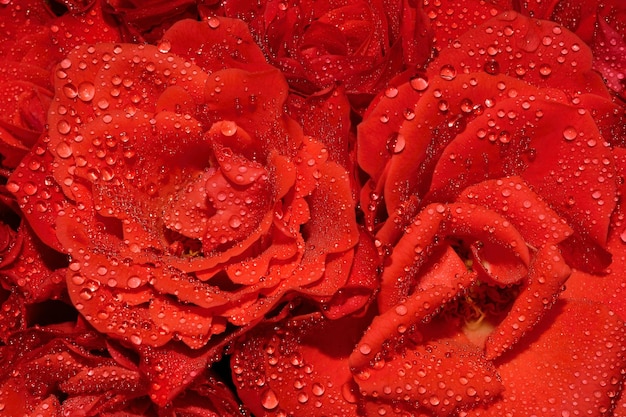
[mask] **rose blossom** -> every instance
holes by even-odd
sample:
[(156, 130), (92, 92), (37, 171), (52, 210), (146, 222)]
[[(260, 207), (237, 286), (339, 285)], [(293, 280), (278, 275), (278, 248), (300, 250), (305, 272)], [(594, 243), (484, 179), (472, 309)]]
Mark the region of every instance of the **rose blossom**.
[(576, 0), (559, 0), (550, 2), (522, 1), (520, 5), (521, 12), (537, 18), (548, 19), (559, 23), (576, 34), (591, 47), (594, 55), (593, 66), (605, 79), (608, 87), (621, 96), (622, 100), (626, 99), (626, 73), (624, 69), (626, 65), (626, 7), (621, 0), (611, 0), (599, 2), (592, 2)]
[(122, 29), (128, 37), (134, 38), (136, 40), (143, 39), (152, 43), (158, 41), (163, 35), (167, 29), (177, 21), (189, 18), (194, 19), (198, 19), (197, 2), (194, 0), (178, 0), (174, 1), (152, 0), (105, 0), (105, 10), (113, 16), (120, 20)]
[(222, 2), (214, 13), (206, 7), (201, 7), (205, 14), (216, 13), (242, 19), (248, 23), (252, 32), (268, 59), (284, 73), (291, 87), (304, 94), (310, 94), (338, 84), (343, 85), (355, 104), (359, 105), (362, 100), (358, 96), (365, 96), (365, 102), (392, 77), (410, 65), (421, 65), (430, 55), (430, 39), (426, 32), (425, 19), (420, 5), (402, 1), (385, 0), (305, 1), (256, 2), (234, 1)]
[[(367, 224), (389, 256), (384, 264), (377, 304), (361, 315), (330, 322), (313, 315), (295, 318), (274, 326), (276, 337), (261, 328), (241, 338), (232, 360), (234, 378), (243, 401), (258, 415), (318, 415), (319, 408), (343, 415), (555, 415), (572, 414), (607, 415), (618, 405), (625, 364), (625, 322), (598, 302), (560, 295), (574, 267), (595, 274), (604, 273), (621, 248), (607, 245), (616, 206), (619, 185), (625, 175), (619, 162), (621, 138), (613, 136), (620, 114), (598, 74), (591, 70), (592, 55), (585, 44), (561, 26), (507, 12), (451, 39), (428, 68), (397, 78), (372, 104), (358, 130), (358, 163), (371, 177), (361, 193)], [(346, 334), (341, 344), (333, 344), (337, 334)], [(267, 381), (258, 387), (249, 381)], [(272, 378), (280, 368), (282, 378)]]
[[(39, 201), (23, 187), (31, 180), (52, 195), (40, 211), (50, 224), (40, 224), (40, 233), (48, 244), (72, 255), (67, 278), (69, 295), (77, 309), (97, 330), (135, 345), (161, 346), (175, 338), (194, 348), (202, 348), (212, 336), (256, 322), (291, 290), (325, 303), (348, 281), (358, 235), (347, 171), (328, 159), (325, 148), (283, 113), (287, 90), (282, 75), (267, 64), (241, 21), (213, 18), (207, 22), (179, 21), (157, 46), (102, 43), (75, 49), (56, 69), (55, 96), (48, 118), (50, 128), (42, 143), (21, 165), (9, 183), (29, 219), (42, 216), (34, 211)], [(42, 166), (34, 172), (27, 167), (34, 160)]]
[(67, 323), (39, 328), (33, 328), (13, 334), (0, 349), (4, 371), (0, 373), (0, 411), (5, 415), (73, 416), (77, 415), (120, 416), (156, 416), (177, 415), (198, 416), (242, 416), (237, 402), (230, 390), (209, 371), (203, 372), (185, 392), (175, 398), (167, 408), (155, 406), (148, 397), (149, 382), (144, 373), (143, 365), (136, 363), (133, 352), (93, 331), (84, 328), (80, 321), (76, 325)]
[[(119, 33), (105, 21), (98, 2), (80, 11), (66, 13), (60, 16), (55, 15), (49, 2), (40, 0), (2, 2), (0, 6), (0, 20), (2, 24), (0, 31), (0, 91), (4, 98), (1, 102), (2, 108), (0, 114), (0, 169), (12, 170), (44, 131), (47, 110), (52, 98), (52, 87), (50, 71), (74, 46), (87, 42), (106, 41), (115, 41), (119, 39)], [(6, 176), (5, 172), (0, 171), (0, 175)]]
[[(67, 262), (63, 255), (53, 250), (41, 242), (28, 224), (23, 220), (15, 202), (2, 186), (0, 186), (0, 254), (0, 300), (4, 314), (0, 316), (0, 340), (5, 341), (16, 331), (23, 330), (36, 323), (50, 322), (67, 314), (70, 308), (64, 303), (68, 302), (65, 292), (65, 269)], [(54, 312), (41, 312), (48, 308), (54, 309)]]

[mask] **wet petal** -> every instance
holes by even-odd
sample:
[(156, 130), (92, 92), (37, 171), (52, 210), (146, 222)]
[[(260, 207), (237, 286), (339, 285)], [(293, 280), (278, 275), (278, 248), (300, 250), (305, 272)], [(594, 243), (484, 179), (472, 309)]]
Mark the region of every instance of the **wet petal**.
[[(278, 416), (296, 409), (300, 416), (317, 416), (322, 409), (324, 413), (343, 415), (356, 415), (357, 409), (358, 388), (354, 384), (347, 362), (347, 358), (360, 335), (367, 320), (356, 317), (351, 317), (330, 321), (317, 315), (295, 318), (283, 324), (260, 325), (236, 344), (231, 361), (233, 377), (239, 396), (247, 407), (256, 415)], [(273, 377), (280, 368), (281, 378)]]
[(356, 380), (364, 395), (396, 402), (407, 402), (414, 408), (428, 410), (436, 415), (447, 416), (457, 410), (473, 407), (493, 401), (504, 390), (492, 363), (488, 362), (477, 347), (467, 344), (461, 344), (447, 340), (441, 341), (430, 341), (414, 348), (408, 348), (396, 357), (392, 357), (365, 374), (357, 374)]
[(586, 301), (568, 301), (557, 304), (543, 321), (515, 351), (501, 358), (497, 367), (505, 389), (500, 400), (486, 409), (480, 408), (466, 412), (468, 416), (500, 416), (507, 413), (521, 413), (525, 415), (541, 415), (547, 412), (551, 415), (584, 414), (599, 416), (611, 410), (623, 379), (625, 326), (623, 322), (601, 305)]
[(416, 284), (419, 277), (419, 270), (433, 250), (447, 239), (461, 239), (471, 246), (476, 261), (482, 265), (481, 270), (486, 278), (504, 284), (516, 283), (525, 276), (530, 258), (528, 249), (521, 235), (506, 220), (496, 213), (479, 206), (460, 203), (451, 205), (433, 204), (426, 207), (413, 221), (392, 252), (391, 262), (383, 271), (381, 293), (378, 302), (383, 312), (394, 305), (403, 297), (407, 296), (410, 286)]
[(516, 298), (510, 310), (503, 321), (499, 323), (487, 339), (485, 347), (486, 357), (493, 359), (509, 349), (542, 320), (547, 310), (551, 308), (556, 301), (563, 286), (571, 274), (571, 270), (565, 262), (557, 247), (548, 245), (539, 249), (534, 256), (521, 292)]

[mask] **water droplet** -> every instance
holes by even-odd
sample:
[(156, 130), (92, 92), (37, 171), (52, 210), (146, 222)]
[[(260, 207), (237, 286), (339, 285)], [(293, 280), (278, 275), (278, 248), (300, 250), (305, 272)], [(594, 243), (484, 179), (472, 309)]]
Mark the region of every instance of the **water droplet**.
[(69, 122), (65, 120), (60, 120), (57, 124), (57, 129), (59, 133), (64, 135), (69, 133), (71, 129), (71, 126)]
[(353, 404), (357, 402), (358, 398), (356, 394), (356, 389), (353, 383), (349, 382), (347, 382), (342, 385), (341, 392), (343, 398), (349, 403)]
[(390, 87), (385, 90), (385, 96), (389, 98), (395, 98), (398, 94), (398, 89), (394, 87)]
[(485, 63), (483, 67), (484, 71), (489, 74), (492, 75), (496, 75), (500, 72), (500, 68), (498, 62), (494, 60)]
[(405, 304), (398, 304), (400, 305), (396, 306), (395, 310), (398, 315), (403, 316), (407, 314), (408, 310)]
[(413, 78), (411, 78), (409, 82), (412, 88), (417, 91), (423, 91), (427, 89), (429, 84), (428, 79), (424, 76), (417, 76)]
[(141, 345), (142, 341), (142, 338), (138, 335), (134, 334), (130, 336), (130, 340), (133, 344), (137, 345)]
[(442, 79), (447, 80), (449, 81), (454, 79), (455, 78), (457, 73), (455, 68), (454, 67), (454, 66), (448, 64), (441, 67), (440, 71), (440, 75)]
[(31, 182), (27, 182), (23, 184), (22, 188), (25, 194), (29, 195), (33, 196), (32, 195), (36, 194), (38, 189), (37, 185)]
[(550, 65), (546, 64), (542, 64), (539, 69), (541, 75), (546, 77), (550, 75), (552, 71)]
[(207, 21), (210, 28), (215, 29), (216, 29), (220, 26), (220, 22), (219, 18), (212, 16), (210, 17), (209, 17)]
[(240, 227), (242, 223), (242, 222), (239, 216), (235, 215), (234, 215), (230, 217), (229, 222), (230, 227), (231, 227), (234, 229), (236, 229)]
[(70, 83), (64, 85), (63, 90), (65, 96), (71, 99), (77, 97), (78, 93), (77, 87)]
[(161, 40), (157, 45), (158, 50), (162, 53), (167, 53), (169, 52), (171, 48), (171, 44), (169, 41), (165, 40)]
[(261, 398), (261, 403), (264, 408), (268, 410), (272, 410), (278, 407), (279, 402), (277, 397), (275, 393), (272, 389), (267, 389), (262, 393)]
[(359, 346), (359, 352), (364, 355), (366, 355), (370, 354), (372, 350), (369, 344), (364, 343)]
[(321, 396), (324, 394), (325, 390), (324, 386), (322, 384), (315, 382), (312, 386), (312, 391), (315, 396)]
[(577, 136), (577, 132), (575, 128), (570, 126), (570, 127), (565, 128), (563, 132), (563, 136), (566, 140), (570, 141), (575, 139)]
[(93, 84), (94, 83), (88, 82), (87, 81), (80, 84), (79, 84), (77, 92), (78, 98), (83, 101), (88, 102), (92, 100), (95, 94), (95, 88)]
[(510, 142), (511, 140), (511, 136), (509, 132), (507, 131), (501, 131), (498, 136), (498, 138), (499, 142), (505, 144)]
[(128, 278), (127, 283), (128, 287), (133, 289), (138, 288), (141, 284), (141, 279), (137, 276), (132, 276)]
[(234, 135), (237, 131), (237, 125), (235, 122), (229, 121), (223, 121), (221, 127), (221, 133), (225, 136), (230, 137)]
[(72, 154), (72, 148), (65, 142), (61, 142), (57, 145), (56, 150), (56, 152), (59, 157), (65, 159), (65, 158), (69, 158)]

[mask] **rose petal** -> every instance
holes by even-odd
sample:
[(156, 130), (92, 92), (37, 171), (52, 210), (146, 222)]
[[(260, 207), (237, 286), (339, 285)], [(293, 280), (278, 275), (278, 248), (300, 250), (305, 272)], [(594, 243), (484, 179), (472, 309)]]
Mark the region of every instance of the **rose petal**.
[[(433, 68), (443, 68), (445, 64), (452, 65), (456, 73), (484, 71), (486, 64), (492, 65), (500, 73), (519, 78), (534, 86), (558, 88), (573, 95), (588, 92), (608, 97), (608, 93), (599, 75), (592, 70), (592, 54), (587, 45), (571, 32), (552, 22), (528, 18), (513, 11), (507, 11), (475, 28), (467, 31), (457, 40), (453, 48), (448, 48), (431, 64)], [(488, 54), (471, 53), (477, 45), (492, 46)], [(562, 45), (558, 49), (552, 45)], [(564, 50), (570, 53), (561, 54)]]
[(331, 299), (323, 305), (323, 312), (325, 316), (330, 319), (336, 319), (356, 312), (366, 305), (371, 298), (377, 287), (378, 283), (378, 269), (382, 261), (379, 256), (372, 238), (361, 230), (358, 244), (355, 252), (351, 271), (348, 279), (344, 286), (334, 293)]
[(547, 310), (553, 306), (564, 284), (570, 276), (571, 271), (556, 246), (548, 245), (539, 249), (533, 258), (528, 275), (524, 281), (524, 286), (521, 292), (516, 298), (511, 309), (502, 322), (499, 323), (487, 339), (485, 346), (486, 358), (493, 359), (509, 349), (542, 320)]
[(470, 285), (472, 278), (466, 275), (464, 283), (454, 288), (448, 288), (441, 286), (436, 286), (424, 291), (417, 291), (405, 300), (400, 302), (394, 307), (375, 317), (349, 358), (350, 368), (359, 372), (368, 373), (376, 358), (382, 358), (388, 353), (384, 351), (388, 343), (398, 340), (410, 328), (414, 339), (421, 339), (418, 325), (426, 323), (443, 308), (444, 304), (452, 300), (460, 294), (463, 289), (463, 285)]
[(500, 400), (486, 409), (468, 410), (467, 416), (500, 416), (509, 413), (519, 413), (523, 415), (583, 415), (600, 416), (611, 410), (623, 379), (625, 327), (623, 322), (601, 305), (586, 301), (570, 301), (559, 303), (525, 340), (508, 355), (503, 357), (497, 367), (505, 389)]
[[(481, 132), (491, 132), (485, 122), (501, 110), (506, 112), (511, 109), (505, 102), (496, 104), (473, 122), (447, 146), (434, 170), (431, 193), (440, 196), (456, 192), (456, 188), (497, 176), (510, 175), (519, 175), (540, 195), (579, 233), (601, 245), (605, 245), (608, 228), (608, 220), (614, 205), (615, 185), (614, 181), (598, 182), (597, 178), (614, 171), (609, 154), (604, 148), (594, 146), (600, 138), (593, 119), (587, 113), (581, 114), (574, 108), (551, 102), (541, 102), (541, 114), (531, 111), (518, 112), (516, 125), (524, 120), (532, 126), (522, 131), (504, 129), (499, 132), (493, 132), (496, 138), (504, 133), (508, 135), (505, 146), (499, 141), (480, 140)], [(452, 158), (453, 155), (480, 154), (482, 158), (471, 158), (469, 168), (464, 158)], [(543, 114), (560, 114), (568, 116), (562, 119), (543, 118)], [(585, 179), (573, 174), (579, 167), (583, 167)], [(563, 158), (553, 158), (555, 148)], [(448, 180), (451, 176), (457, 179), (452, 186)]]
[(484, 208), (461, 203), (447, 205), (435, 204), (427, 206), (415, 219), (395, 247), (391, 257), (391, 262), (383, 271), (379, 304), (381, 311), (385, 311), (407, 296), (411, 285), (415, 285), (419, 270), (434, 248), (444, 243), (446, 238), (466, 239), (469, 245), (475, 242), (482, 242), (482, 249), (473, 249), (476, 260), (483, 265), (482, 269), (486, 277), (498, 283), (507, 284), (519, 281), (525, 276), (530, 258), (528, 250), (522, 237), (506, 220), (496, 213)]
[(140, 369), (150, 382), (149, 391), (150, 400), (163, 407), (181, 392), (199, 375), (206, 369), (210, 359), (216, 352), (211, 349), (203, 349), (194, 351), (184, 346), (178, 345), (171, 345), (161, 348), (144, 347), (140, 349), (141, 360)]
[(507, 218), (522, 234), (526, 242), (536, 248), (542, 247), (548, 242), (559, 243), (572, 234), (572, 230), (562, 218), (538, 195), (532, 190), (521, 177), (510, 177), (505, 179), (489, 180), (466, 188), (459, 197), (458, 201), (474, 204), (489, 208)]
[[(330, 415), (356, 415), (356, 402), (358, 397), (347, 362), (347, 358), (365, 326), (366, 320), (358, 317), (349, 317), (331, 321), (316, 315), (300, 317), (279, 325), (262, 325), (250, 332), (236, 344), (231, 361), (234, 382), (239, 396), (254, 415), (278, 416), (291, 410), (298, 410), (298, 416), (317, 416), (321, 410)], [(281, 371), (281, 378), (271, 378), (279, 368)]]
[(458, 410), (476, 406), (493, 400), (504, 390), (492, 363), (485, 358), (477, 347), (448, 340), (426, 342), (425, 345), (409, 348), (372, 369), (366, 374), (357, 374), (356, 380), (365, 395), (396, 402), (408, 402), (414, 408), (428, 410), (436, 415), (447, 416)]
[(249, 29), (242, 20), (219, 17), (212, 17), (206, 22), (199, 22), (188, 19), (181, 20), (173, 24), (171, 28), (164, 33), (160, 44), (162, 49), (187, 59), (201, 67), (206, 71), (213, 71), (225, 68), (237, 68), (252, 71), (262, 71), (272, 68), (266, 62), (262, 53), (250, 35)]

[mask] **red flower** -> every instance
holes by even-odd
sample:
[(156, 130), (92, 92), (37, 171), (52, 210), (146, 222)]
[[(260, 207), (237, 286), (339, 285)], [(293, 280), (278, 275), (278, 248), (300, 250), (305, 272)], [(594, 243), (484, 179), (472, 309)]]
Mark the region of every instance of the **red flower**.
[[(369, 223), (383, 243), (395, 243), (405, 225), (426, 202), (451, 202), (466, 186), (491, 178), (519, 175), (574, 229), (574, 233), (560, 245), (571, 265), (594, 271), (602, 270), (610, 262), (604, 247), (616, 191), (615, 172), (609, 147), (622, 144), (624, 139), (614, 134), (620, 130), (621, 110), (613, 103), (599, 76), (591, 70), (591, 54), (586, 45), (572, 34), (554, 23), (529, 19), (512, 12), (508, 12), (467, 32), (448, 46), (424, 73), (415, 73), (408, 81), (388, 89), (370, 109), (359, 129), (359, 164), (372, 178), (362, 194), (363, 206), (368, 208)], [(390, 220), (378, 225), (388, 215)]]
[(188, 18), (197, 19), (198, 13), (195, 0), (178, 0), (174, 1), (154, 0), (106, 0), (105, 10), (117, 18), (123, 23), (122, 27), (125, 33), (136, 39), (144, 39), (150, 42), (155, 42), (161, 38), (167, 29), (173, 25), (176, 21)]
[(626, 45), (626, 8), (623, 2), (619, 0), (613, 0), (598, 2), (591, 2), (576, 0), (553, 0), (548, 2), (522, 1), (520, 7), (522, 12), (536, 18), (549, 19), (559, 23), (576, 34), (591, 47), (594, 57), (593, 66), (605, 79), (608, 87), (621, 96), (622, 99), (626, 99), (626, 74), (624, 70), (626, 66), (626, 58), (624, 52)]
[(309, 94), (340, 83), (344, 85), (348, 94), (358, 103), (358, 95), (369, 96), (382, 88), (389, 79), (410, 65), (423, 63), (430, 55), (430, 40), (426, 33), (425, 19), (421, 7), (405, 1), (386, 0), (316, 1), (305, 0), (294, 2), (252, 2), (240, 1), (224, 2), (219, 13), (245, 20), (270, 61), (282, 70), (291, 86), (299, 91)]
[[(344, 416), (414, 416), (427, 417), (451, 415), (469, 416), (534, 415), (611, 415), (623, 379), (622, 370), (625, 364), (624, 343), (626, 339), (624, 324), (601, 305), (583, 301), (560, 301), (528, 338), (503, 357), (493, 362), (486, 359), (478, 348), (457, 335), (441, 335), (451, 327), (425, 311), (407, 310), (406, 315), (413, 325), (385, 340), (384, 353), (379, 351), (367, 368), (350, 369), (371, 346), (353, 343), (370, 321), (372, 315), (329, 321), (316, 315), (293, 318), (284, 323), (262, 325), (246, 335), (236, 347), (232, 360), (233, 377), (241, 398), (257, 417), (295, 415), (304, 417), (336, 414)], [(366, 335), (381, 332), (375, 318)], [(387, 322), (389, 328), (400, 324)], [(444, 324), (443, 332), (435, 327)], [(427, 306), (418, 301), (415, 306)]]
[(237, 402), (227, 387), (210, 372), (203, 372), (186, 392), (174, 399), (168, 408), (161, 408), (154, 405), (148, 397), (149, 380), (134, 360), (132, 353), (113, 342), (107, 341), (99, 334), (66, 324), (15, 333), (0, 350), (3, 370), (0, 374), (0, 411), (5, 415), (57, 416), (62, 415), (107, 416), (151, 416), (182, 415), (195, 416), (218, 415), (228, 417), (242, 416)]
[[(67, 264), (65, 257), (42, 243), (33, 232), (31, 228), (22, 218), (16, 203), (1, 186), (0, 189), (0, 214), (2, 219), (0, 223), (0, 299), (2, 311), (0, 318), (0, 340), (5, 341), (16, 331), (25, 329), (35, 323), (49, 322), (54, 317), (62, 317), (68, 310), (63, 303), (57, 300), (66, 301), (65, 286), (65, 268)], [(55, 306), (56, 312), (40, 312), (50, 306)], [(51, 299), (56, 302), (46, 305)]]
[(2, 24), (0, 31), (0, 93), (5, 98), (1, 101), (0, 116), (0, 167), (7, 169), (15, 168), (21, 159), (34, 144), (44, 130), (47, 112), (53, 94), (50, 74), (51, 68), (59, 62), (74, 46), (87, 42), (106, 41), (115, 41), (119, 39), (118, 31), (105, 22), (97, 2), (83, 10), (58, 16), (52, 12), (50, 2), (38, 0), (10, 1), (0, 6), (0, 20)]
[[(97, 330), (136, 345), (161, 346), (175, 338), (196, 349), (204, 346), (212, 336), (257, 322), (288, 293), (304, 294), (317, 302), (329, 302), (340, 288), (357, 280), (349, 277), (359, 236), (347, 171), (328, 159), (328, 151), (314, 138), (303, 135), (301, 127), (283, 113), (288, 90), (280, 73), (267, 64), (241, 21), (213, 18), (207, 22), (181, 21), (172, 27), (157, 46), (103, 43), (77, 48), (60, 64), (56, 72), (54, 100), (49, 113), (47, 137), (11, 177), (8, 187), (15, 192), (26, 214), (46, 243), (72, 256), (66, 281), (73, 304)], [(38, 215), (33, 209), (38, 202), (26, 188), (31, 181), (51, 195)], [(42, 168), (34, 171), (28, 167), (35, 162)]]

